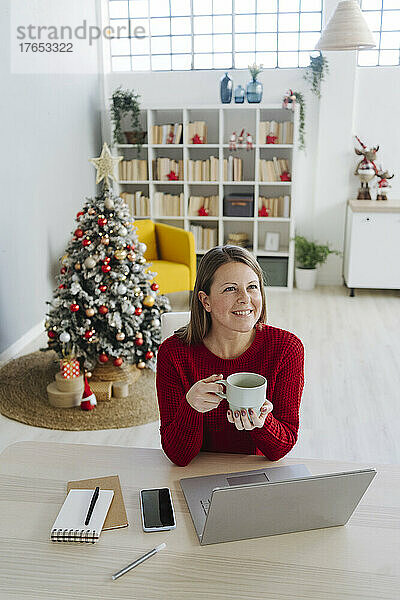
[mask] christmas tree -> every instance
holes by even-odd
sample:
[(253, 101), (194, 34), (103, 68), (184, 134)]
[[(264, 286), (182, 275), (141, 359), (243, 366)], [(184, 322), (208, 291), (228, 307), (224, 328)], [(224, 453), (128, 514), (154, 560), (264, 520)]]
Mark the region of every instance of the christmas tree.
[(126, 363), (136, 364), (138, 368), (148, 367), (154, 370), (156, 353), (161, 340), (160, 314), (171, 309), (167, 297), (158, 294), (158, 286), (154, 279), (155, 273), (148, 271), (149, 265), (143, 255), (147, 247), (138, 241), (132, 218), (123, 199), (115, 195), (110, 188), (108, 178), (114, 179), (113, 169), (122, 157), (113, 158), (104, 143), (101, 157), (91, 160), (97, 168), (96, 184), (103, 181), (101, 193), (93, 199), (87, 198), (84, 207), (77, 215), (77, 224), (71, 240), (61, 261), (62, 265), (50, 306), (45, 326), (49, 337), (47, 350), (52, 349), (61, 357), (76, 358), (85, 372), (90, 372), (100, 363), (111, 363), (117, 367)]

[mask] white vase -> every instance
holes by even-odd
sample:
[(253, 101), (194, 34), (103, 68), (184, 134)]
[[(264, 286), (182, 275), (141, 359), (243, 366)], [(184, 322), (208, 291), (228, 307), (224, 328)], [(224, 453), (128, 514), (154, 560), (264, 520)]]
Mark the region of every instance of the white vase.
[(317, 268), (311, 269), (295, 267), (295, 275), (296, 287), (301, 290), (305, 291), (309, 291), (315, 288), (317, 272)]

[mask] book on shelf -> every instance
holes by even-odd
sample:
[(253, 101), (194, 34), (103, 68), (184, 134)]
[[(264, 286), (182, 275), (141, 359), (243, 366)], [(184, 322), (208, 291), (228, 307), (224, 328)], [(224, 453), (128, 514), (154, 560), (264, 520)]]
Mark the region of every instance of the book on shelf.
[(199, 225), (190, 224), (190, 230), (193, 234), (195, 241), (195, 247), (196, 251), (206, 251), (212, 248), (217, 245), (218, 237), (218, 233), (216, 228), (206, 227)]
[(243, 160), (239, 158), (229, 155), (228, 159), (224, 159), (223, 168), (223, 177), (224, 181), (243, 181)]
[(119, 179), (122, 181), (147, 181), (148, 175), (147, 160), (134, 159), (130, 160), (124, 160), (119, 163)]
[(207, 143), (207, 126), (205, 121), (196, 121), (192, 122), (188, 122), (186, 129), (187, 134), (186, 135), (186, 144), (193, 144), (193, 138), (197, 135), (201, 140), (203, 144)]
[(218, 216), (219, 195), (213, 195), (211, 196), (190, 196), (189, 200), (188, 209), (188, 216), (199, 216), (199, 211), (202, 207), (209, 214), (203, 216)]
[(155, 216), (183, 216), (184, 195), (183, 192), (178, 195), (170, 194), (162, 192), (155, 192), (153, 200), (153, 211)]
[(204, 160), (194, 160), (188, 159), (187, 164), (187, 177), (189, 181), (217, 181), (219, 178), (219, 159), (211, 155), (208, 159)]
[(294, 125), (292, 121), (282, 121), (280, 122), (272, 120), (273, 121), (260, 121), (259, 128), (259, 144), (267, 144), (267, 136), (275, 136), (274, 144), (293, 144), (293, 129)]
[(151, 143), (156, 145), (161, 144), (180, 144), (182, 137), (182, 130), (183, 126), (182, 123), (170, 123), (163, 125), (153, 125), (151, 128)]
[(183, 180), (183, 160), (181, 159), (177, 161), (163, 157), (152, 160), (153, 180), (164, 181), (169, 181), (168, 175), (172, 172), (176, 174), (179, 180)]
[(143, 195), (141, 191), (136, 191), (138, 192), (132, 193), (122, 192), (120, 195), (124, 200), (127, 205), (132, 216), (141, 217), (146, 217), (150, 215), (150, 205), (149, 198)]
[[(290, 196), (286, 196), (272, 197), (267, 197), (259, 196), (258, 203), (258, 211), (262, 211), (263, 208), (268, 212), (268, 217), (272, 217), (289, 218), (290, 212)], [(267, 216), (261, 212), (260, 216)]]
[(285, 172), (289, 172), (289, 163), (287, 159), (282, 159), (280, 158), (274, 157), (270, 160), (260, 159), (259, 164), (259, 180), (262, 182), (277, 182), (281, 181), (280, 175)]

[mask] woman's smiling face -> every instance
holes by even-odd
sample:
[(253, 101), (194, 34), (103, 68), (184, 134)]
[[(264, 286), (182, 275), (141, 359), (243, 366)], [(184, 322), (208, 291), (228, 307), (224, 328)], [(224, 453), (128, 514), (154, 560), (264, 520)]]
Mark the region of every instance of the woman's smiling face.
[(222, 327), (228, 330), (245, 333), (250, 331), (259, 319), (262, 307), (262, 298), (258, 276), (248, 265), (240, 262), (229, 262), (218, 268), (214, 275), (213, 282), (208, 296), (203, 292), (199, 292), (199, 298), (205, 309), (211, 316), (213, 326)]

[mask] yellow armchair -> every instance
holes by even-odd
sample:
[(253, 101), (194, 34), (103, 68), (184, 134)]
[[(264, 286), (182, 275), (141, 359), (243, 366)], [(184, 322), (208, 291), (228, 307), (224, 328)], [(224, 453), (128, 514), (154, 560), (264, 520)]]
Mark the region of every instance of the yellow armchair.
[(151, 263), (150, 270), (157, 273), (156, 280), (160, 289), (160, 293), (164, 294), (173, 292), (193, 290), (196, 274), (196, 258), (193, 234), (183, 229), (160, 223), (155, 223), (150, 220), (136, 220), (134, 224), (137, 229), (138, 239), (146, 245), (147, 249), (144, 255), (147, 261)]

